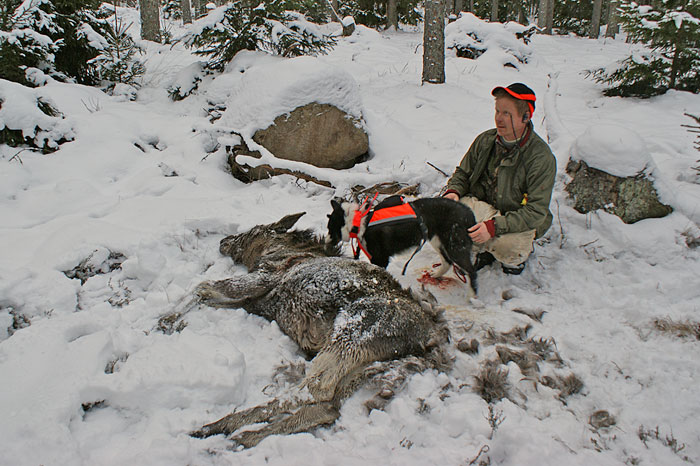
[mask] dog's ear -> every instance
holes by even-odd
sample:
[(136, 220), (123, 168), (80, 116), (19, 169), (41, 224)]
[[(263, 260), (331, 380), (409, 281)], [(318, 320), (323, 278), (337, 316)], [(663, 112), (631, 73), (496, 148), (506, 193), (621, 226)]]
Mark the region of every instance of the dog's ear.
[(283, 233), (290, 229), (298, 220), (302, 216), (307, 212), (301, 212), (294, 214), (288, 215), (284, 217), (278, 221), (270, 225), (271, 229), (272, 229), (277, 233)]

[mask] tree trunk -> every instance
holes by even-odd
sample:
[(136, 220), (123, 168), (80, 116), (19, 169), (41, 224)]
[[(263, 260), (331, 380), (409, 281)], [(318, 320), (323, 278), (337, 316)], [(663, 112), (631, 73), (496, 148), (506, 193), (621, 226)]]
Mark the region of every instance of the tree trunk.
[(523, 0), (518, 0), (517, 5), (517, 10), (518, 8), (517, 15), (517, 22), (523, 25), (526, 25), (527, 21), (527, 20), (525, 12), (525, 6)]
[(422, 82), (438, 84), (445, 82), (445, 67), (444, 18), (444, 7), (443, 0), (425, 0), (424, 4), (425, 10), (424, 36), (423, 45), (423, 65)]
[(602, 5), (602, 0), (594, 0), (593, 7), (593, 11), (591, 19), (591, 28), (588, 36), (592, 39), (598, 39), (600, 32), (600, 25)]
[(552, 35), (553, 29), (553, 22), (554, 4), (555, 0), (547, 0), (546, 18), (545, 25), (545, 31), (544, 29), (545, 34)]
[(540, 28), (544, 29), (546, 25), (546, 21), (547, 11), (548, 0), (539, 0), (538, 4), (537, 25)]
[(618, 21), (619, 15), (617, 10), (618, 4), (616, 0), (611, 0), (609, 8), (610, 8), (606, 31), (606, 37), (615, 38), (615, 36), (619, 31), (619, 23)]
[(387, 29), (391, 29), (398, 30), (398, 21), (397, 4), (397, 0), (388, 0), (387, 5)]
[(141, 38), (144, 40), (159, 42), (161, 41), (161, 33), (159, 15), (159, 0), (139, 0), (140, 8), (141, 30)]
[(192, 22), (192, 13), (190, 4), (190, 0), (180, 0), (180, 3), (182, 12), (183, 24), (191, 24)]
[(455, 15), (459, 15), (459, 14), (463, 9), (463, 0), (455, 0), (454, 5), (454, 11), (453, 11)]
[(327, 4), (331, 7), (331, 15), (334, 21), (341, 23), (342, 27), (342, 36), (351, 36), (355, 29), (355, 22), (346, 25), (343, 21), (339, 16), (337, 12), (338, 11), (337, 0), (327, 0)]
[(498, 0), (491, 0), (491, 13), (490, 20), (493, 22), (498, 22), (498, 16), (499, 4)]
[(195, 15), (194, 19), (198, 19), (206, 15), (207, 13), (205, 6), (206, 5), (204, 0), (192, 0), (192, 1), (194, 8)]

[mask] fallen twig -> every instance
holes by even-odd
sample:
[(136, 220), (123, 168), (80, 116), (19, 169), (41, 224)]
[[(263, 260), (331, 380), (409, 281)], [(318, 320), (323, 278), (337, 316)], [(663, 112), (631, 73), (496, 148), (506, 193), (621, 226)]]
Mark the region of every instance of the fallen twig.
[(426, 162), (427, 164), (442, 174), (446, 177), (449, 177), (449, 174), (448, 174), (430, 162)]

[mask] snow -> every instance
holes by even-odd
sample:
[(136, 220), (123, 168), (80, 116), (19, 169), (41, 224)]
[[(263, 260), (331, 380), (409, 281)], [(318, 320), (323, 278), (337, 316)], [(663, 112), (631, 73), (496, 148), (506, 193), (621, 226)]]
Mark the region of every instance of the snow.
[(605, 167), (601, 169), (610, 174), (620, 177), (632, 177), (642, 173), (651, 173), (653, 166), (653, 161), (646, 146), (644, 139), (634, 131), (623, 126), (613, 125), (600, 125), (596, 124), (589, 127), (576, 139), (572, 148), (571, 159), (579, 160), (594, 168)]
[(41, 111), (37, 105), (39, 101), (56, 108), (50, 96), (46, 95), (41, 89), (36, 90), (5, 80), (0, 80), (0, 128), (21, 131), (24, 138), (33, 139), (37, 146), (43, 147), (45, 143), (52, 148), (58, 147), (58, 143), (61, 139), (72, 140), (75, 136), (71, 121), (60, 116), (50, 116)]
[(672, 20), (673, 20), (677, 29), (681, 29), (682, 25), (684, 21), (696, 25), (700, 25), (700, 19), (693, 17), (690, 13), (683, 11), (673, 11), (675, 12), (670, 12), (666, 15)]
[[(690, 175), (698, 157), (685, 113), (698, 114), (700, 96), (675, 91), (646, 100), (603, 97), (601, 86), (583, 76), (584, 71), (628, 56), (632, 46), (622, 40), (535, 36), (528, 47), (530, 58), (516, 70), (485, 54), (476, 61), (447, 56), (445, 85), (420, 85), (422, 31), (377, 32), (360, 26), (324, 57), (283, 60), (255, 53), (240, 54), (221, 75), (201, 76), (197, 91), (180, 102), (169, 101), (167, 88), (197, 73), (201, 59), (179, 45), (144, 44), (147, 71), (136, 102), (109, 96), (91, 87), (53, 82), (32, 90), (0, 80), (2, 122), (19, 121), (29, 131), (47, 121), (33, 103), (38, 95), (53, 102), (75, 137), (50, 156), (0, 145), (0, 464), (303, 465), (465, 465), (478, 457), (495, 465), (681, 465), (700, 461), (699, 341), (657, 331), (653, 319), (698, 322), (700, 249), (688, 247), (686, 240), (700, 237), (700, 186)], [(479, 297), (469, 301), (467, 286), (430, 287), (452, 321), (504, 331), (530, 323), (532, 337), (553, 339), (566, 366), (540, 365), (548, 376), (575, 374), (585, 383), (582, 391), (560, 402), (557, 390), (533, 383), (513, 362), (508, 367), (514, 398), (493, 404), (504, 420), (494, 433), (488, 423), (488, 405), (471, 388), (484, 360), (495, 357), (495, 346), (483, 342), (477, 356), (454, 351), (455, 366), (448, 374), (431, 371), (413, 376), (384, 411), (366, 412), (363, 403), (375, 394), (364, 388), (346, 402), (335, 425), (312, 433), (270, 437), (251, 450), (231, 451), (225, 438), (194, 439), (188, 433), (231, 412), (269, 401), (276, 366), (305, 363), (294, 343), (273, 324), (239, 309), (195, 308), (186, 315), (187, 328), (169, 335), (158, 330), (158, 318), (183, 306), (198, 282), (246, 273), (217, 251), (221, 237), (304, 210), (298, 226), (324, 233), (330, 199), (356, 185), (392, 180), (421, 184), (422, 196), (435, 195), (447, 180), (426, 161), (450, 174), (476, 135), (493, 126), (492, 87), (524, 81), (538, 94), (535, 129), (551, 145), (559, 166), (552, 206), (556, 221), (520, 276), (506, 276), (495, 265), (479, 272)], [(282, 176), (245, 186), (227, 174), (225, 146), (234, 130), (245, 137), (275, 115), (312, 98), (334, 103), (363, 118), (370, 137), (371, 159), (348, 170), (326, 170), (275, 160), (275, 166), (291, 166), (334, 183), (336, 191)], [(675, 211), (669, 216), (628, 225), (606, 212), (578, 214), (565, 194), (565, 165), (571, 156), (588, 160), (602, 170), (626, 174), (653, 166), (655, 187)], [(399, 275), (407, 256), (397, 257), (388, 268), (405, 286), (419, 287), (416, 279), (436, 260), (432, 248), (424, 248), (410, 263), (406, 276)], [(592, 413), (605, 409), (617, 419), (614, 426), (596, 431), (588, 424)], [(98, 273), (82, 283), (65, 275), (87, 258)], [(224, 117), (211, 124), (208, 109), (225, 104)], [(641, 441), (639, 431), (659, 428), (660, 438)], [(545, 311), (540, 323), (514, 310)], [(109, 270), (111, 253), (124, 255), (121, 268)], [(662, 442), (668, 436), (684, 446), (678, 453)], [(128, 23), (137, 19), (135, 10), (119, 8)], [(323, 27), (339, 34), (339, 24)], [(476, 25), (497, 31), (498, 24)]]
[(446, 26), (445, 33), (445, 43), (448, 50), (457, 47), (476, 49), (484, 51), (486, 55), (493, 55), (492, 60), (499, 60), (502, 65), (511, 62), (513, 57), (522, 62), (527, 60), (531, 52), (530, 47), (516, 37), (516, 33), (525, 31), (526, 27), (513, 22), (504, 24), (492, 23), (482, 21), (472, 13), (464, 13), (460, 18)]
[[(221, 118), (220, 124), (228, 127), (239, 128), (242, 134), (251, 138), (257, 130), (266, 128), (271, 125), (277, 116), (287, 114), (297, 108), (313, 102), (333, 105), (357, 118), (362, 118), (362, 102), (358, 85), (350, 74), (338, 67), (327, 64), (321, 58), (306, 56), (289, 59), (279, 59), (263, 64), (248, 66), (234, 59), (227, 68), (240, 70), (240, 82), (228, 82), (230, 95), (224, 103), (228, 109)], [(250, 64), (251, 52), (241, 53), (241, 60)]]

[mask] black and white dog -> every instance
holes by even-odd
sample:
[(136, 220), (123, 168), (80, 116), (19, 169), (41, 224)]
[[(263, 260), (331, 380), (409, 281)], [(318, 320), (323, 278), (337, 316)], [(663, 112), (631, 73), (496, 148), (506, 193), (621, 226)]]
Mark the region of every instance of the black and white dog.
[[(329, 215), (327, 243), (335, 245), (341, 241), (348, 241), (356, 237), (360, 247), (364, 249), (371, 263), (386, 268), (391, 256), (412, 248), (418, 248), (425, 242), (429, 242), (441, 257), (441, 266), (432, 276), (440, 278), (453, 264), (461, 274), (469, 276), (471, 287), (476, 294), (477, 288), (476, 272), (471, 261), (472, 242), (466, 231), (476, 223), (472, 210), (464, 204), (446, 198), (423, 198), (405, 203), (400, 196), (390, 196), (382, 201), (373, 208), (363, 211), (357, 203), (333, 199), (331, 203), (333, 210)], [(393, 209), (397, 212), (387, 213)]]

